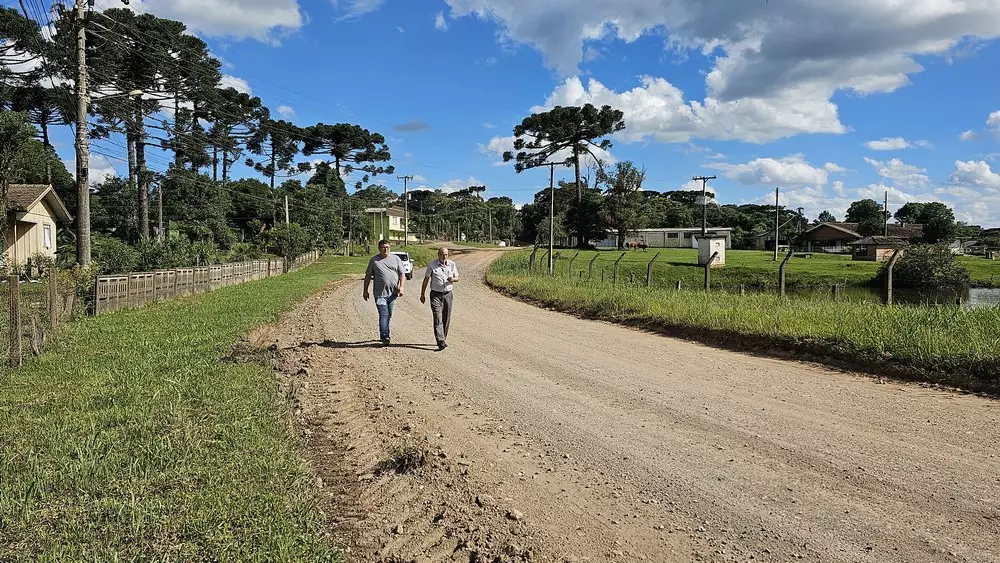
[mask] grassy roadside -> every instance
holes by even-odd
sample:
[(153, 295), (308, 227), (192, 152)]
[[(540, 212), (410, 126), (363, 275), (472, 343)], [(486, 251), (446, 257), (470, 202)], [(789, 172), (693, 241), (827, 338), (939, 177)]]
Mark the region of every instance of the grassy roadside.
[[(859, 287), (871, 284), (881, 265), (875, 262), (853, 261), (850, 256), (815, 253), (809, 258), (792, 258), (787, 265), (787, 288), (792, 289), (827, 289), (834, 284)], [(650, 249), (646, 251), (631, 251), (626, 253), (619, 266), (619, 278), (627, 278), (630, 273), (645, 279), (647, 264), (655, 255), (660, 254), (654, 265), (654, 278), (659, 286), (671, 288), (678, 279), (686, 286), (697, 286), (703, 282), (703, 269), (697, 265), (697, 249)], [(777, 287), (779, 266), (782, 256), (775, 263), (772, 252), (729, 250), (726, 257), (726, 268), (713, 271), (713, 287), (735, 290), (741, 284), (750, 289), (772, 289)], [(974, 257), (959, 257), (960, 261), (968, 267), (975, 287), (1000, 287), (1000, 262)], [(603, 268), (610, 277), (614, 263), (621, 255), (622, 251), (602, 250), (598, 251), (581, 251), (574, 261), (573, 274), (588, 270), (588, 263), (596, 257), (594, 265), (594, 276), (599, 279)], [(566, 274), (570, 260), (578, 251), (571, 249), (559, 249), (558, 271)], [(536, 256), (544, 262), (547, 249), (541, 248)]]
[(302, 271), (172, 302), (86, 319), (67, 326), (47, 352), (0, 382), (0, 561), (222, 560), (333, 561), (341, 556), (319, 536), (322, 524), (309, 473), (298, 453), (271, 370), (261, 362), (234, 363), (223, 359), (230, 345), (254, 327), (271, 322), (339, 274), (359, 272), (365, 265), (359, 258), (326, 258)]
[(977, 391), (1000, 392), (1000, 307), (963, 310), (943, 307), (888, 307), (867, 303), (837, 302), (819, 298), (781, 299), (775, 295), (712, 293), (708, 299), (702, 291), (669, 291), (632, 286), (603, 284), (528, 274), (523, 254), (504, 256), (492, 264), (487, 274), (487, 283), (503, 292), (563, 311), (655, 329), (676, 336), (699, 340), (726, 347), (763, 352), (783, 351), (804, 354), (821, 361), (865, 369), (872, 372), (939, 383)]

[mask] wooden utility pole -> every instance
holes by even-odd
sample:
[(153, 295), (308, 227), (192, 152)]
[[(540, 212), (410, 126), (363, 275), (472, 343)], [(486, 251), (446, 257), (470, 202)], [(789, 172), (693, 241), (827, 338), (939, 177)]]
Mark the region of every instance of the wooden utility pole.
[(888, 191), (885, 191), (884, 207), (884, 211), (883, 224), (884, 222), (883, 236), (888, 236), (888, 220), (889, 216), (888, 211)]
[(163, 182), (161, 181), (157, 186), (157, 198), (158, 230), (158, 239), (162, 241), (165, 237), (163, 221)]
[(406, 246), (408, 243), (408, 181), (414, 178), (412, 175), (406, 175), (396, 178), (401, 179), (404, 181), (404, 237), (403, 245)]
[(706, 177), (693, 177), (693, 181), (701, 181), (703, 185), (702, 201), (703, 209), (703, 214), (702, 235), (703, 237), (707, 235), (707, 181), (716, 179), (716, 176)]
[(775, 228), (774, 233), (775, 237), (774, 242), (774, 256), (773, 261), (777, 262), (778, 256), (778, 250), (780, 222), (779, 192), (779, 188), (775, 188)]
[(89, 91), (86, 57), (86, 15), (89, 4), (88, 0), (76, 0), (74, 20), (77, 30), (77, 66), (76, 97), (77, 106), (76, 125), (76, 174), (78, 198), (77, 217), (77, 263), (84, 268), (90, 265), (91, 257), (90, 203), (89, 184), (89, 136), (88, 117)]
[(290, 224), (289, 211), (289, 204), (288, 197), (286, 194), (284, 197), (284, 202), (285, 220), (286, 224)]

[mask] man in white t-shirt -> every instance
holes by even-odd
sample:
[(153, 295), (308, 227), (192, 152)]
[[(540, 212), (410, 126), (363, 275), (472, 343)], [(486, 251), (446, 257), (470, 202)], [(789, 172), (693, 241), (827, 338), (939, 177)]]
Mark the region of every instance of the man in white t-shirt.
[(426, 303), (426, 292), (429, 285), (431, 289), (431, 307), (433, 318), (435, 336), (439, 352), (445, 348), (450, 324), (453, 300), (452, 296), (453, 284), (459, 281), (459, 274), (457, 266), (454, 261), (449, 260), (449, 249), (442, 246), (437, 253), (438, 258), (429, 263), (425, 273), (420, 299), (421, 303)]

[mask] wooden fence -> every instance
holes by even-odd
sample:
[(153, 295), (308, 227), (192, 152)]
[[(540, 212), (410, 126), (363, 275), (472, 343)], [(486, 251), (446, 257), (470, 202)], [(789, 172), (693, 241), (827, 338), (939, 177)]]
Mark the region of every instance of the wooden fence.
[(286, 264), (284, 259), (256, 260), (247, 262), (200, 267), (102, 276), (96, 278), (94, 289), (93, 311), (95, 315), (123, 309), (140, 307), (155, 302), (212, 291), (225, 287), (276, 276), (299, 270), (315, 261), (319, 255), (318, 251), (311, 251)]

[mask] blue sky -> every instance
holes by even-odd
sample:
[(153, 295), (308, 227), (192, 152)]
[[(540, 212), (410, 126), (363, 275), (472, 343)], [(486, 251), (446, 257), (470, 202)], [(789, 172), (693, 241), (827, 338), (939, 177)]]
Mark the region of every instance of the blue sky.
[[(832, 3), (827, 0), (741, 1), (620, 0), (616, 2), (545, 0), (133, 0), (132, 7), (180, 20), (208, 42), (236, 84), (253, 92), (275, 111), (281, 106), (296, 124), (355, 122), (387, 136), (398, 173), (417, 176), (411, 186), (456, 189), (475, 183), (523, 204), (548, 181), (541, 169), (516, 175), (510, 166), (497, 166), (500, 151), (510, 146), (513, 126), (532, 112), (562, 104), (607, 103), (625, 112), (626, 130), (616, 136), (608, 160), (631, 160), (647, 169), (646, 188), (661, 191), (688, 187), (692, 175), (719, 175), (712, 185), (723, 203), (770, 202), (775, 187), (783, 188), (782, 204), (802, 207), (813, 217), (826, 208), (840, 218), (851, 201), (890, 192), (891, 209), (910, 201), (940, 200), (954, 206), (959, 220), (1000, 227), (1000, 43), (1000, 2), (860, 0)], [(403, 186), (393, 177), (382, 182), (397, 193)], [(124, 172), (122, 161), (108, 161)]]

